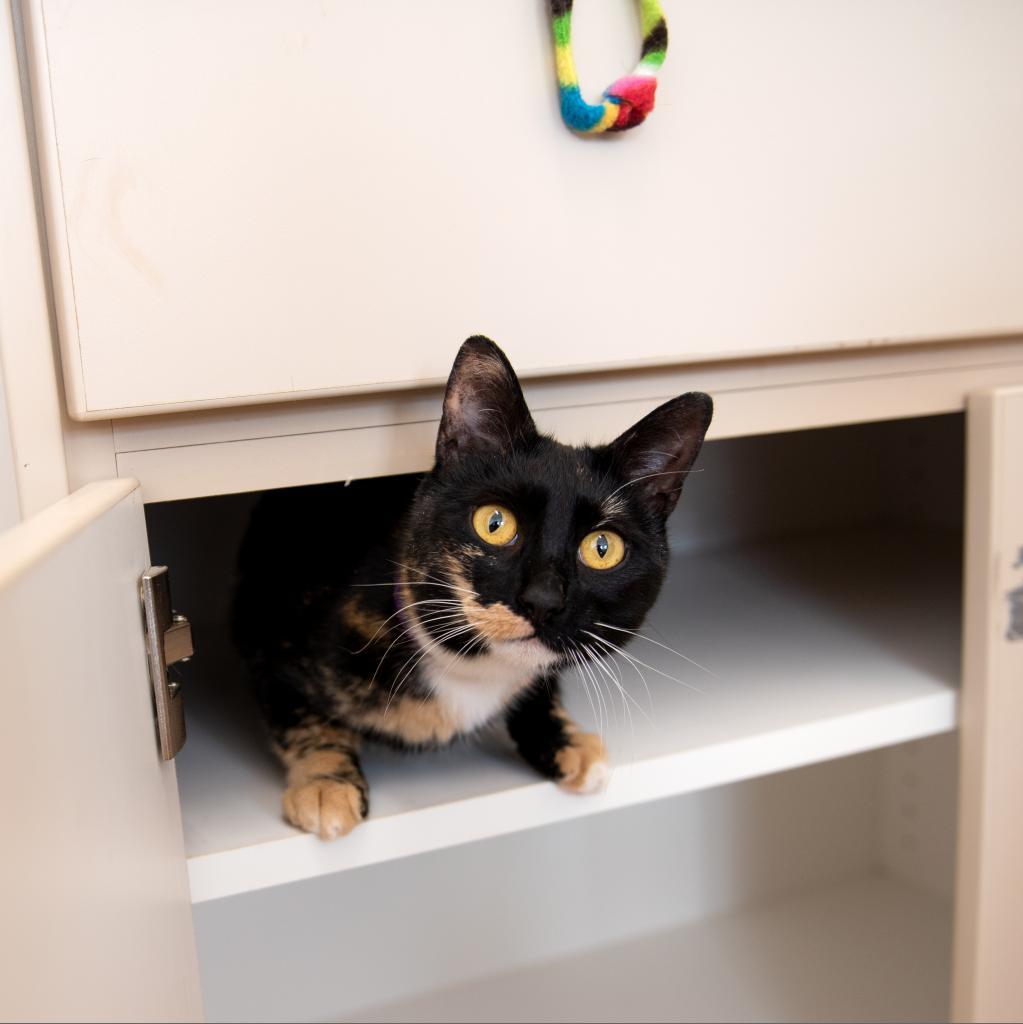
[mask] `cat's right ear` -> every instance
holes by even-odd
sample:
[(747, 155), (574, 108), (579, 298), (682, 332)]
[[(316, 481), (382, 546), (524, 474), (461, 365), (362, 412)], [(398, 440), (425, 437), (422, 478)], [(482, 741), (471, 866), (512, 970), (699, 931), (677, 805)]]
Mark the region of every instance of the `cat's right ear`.
[(517, 377), (506, 356), (495, 343), (482, 336), (473, 336), (462, 344), (449, 377), (443, 403), (443, 411), (437, 439), (436, 456), (438, 465), (449, 464), (468, 455), (502, 456), (517, 444), (535, 438), (536, 428), (528, 409)]
[(661, 405), (614, 441), (610, 447), (616, 472), (627, 481), (624, 486), (634, 487), (634, 493), (665, 518), (676, 505), (684, 482), (700, 451), (713, 414), (713, 402), (709, 395), (699, 392), (688, 392)]

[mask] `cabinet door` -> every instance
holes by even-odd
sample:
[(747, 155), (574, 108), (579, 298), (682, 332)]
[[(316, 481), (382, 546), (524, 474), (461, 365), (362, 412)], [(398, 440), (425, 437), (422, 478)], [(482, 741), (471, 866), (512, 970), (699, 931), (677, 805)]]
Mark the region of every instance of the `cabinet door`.
[(149, 563), (141, 494), (133, 480), (91, 484), (0, 536), (0, 676), (4, 706), (0, 715), (0, 803), (4, 818), (0, 906), (0, 1017), (11, 1020), (201, 1020), (198, 975), (174, 764), (159, 760), (143, 637), (138, 578)]
[(967, 536), (963, 686), (961, 720), (961, 776), (953, 1019), (968, 1021), (1023, 1021), (1023, 759), (1023, 454), (1023, 386), (971, 396), (968, 406)]
[[(736, 0), (667, 5), (671, 43), (652, 118), (635, 131), (599, 139), (575, 137), (559, 120), (547, 4), (472, 0), (252, 0), (243, 4), (194, 0), (24, 0), (31, 30), (35, 102), (64, 369), (73, 416), (96, 418), (414, 385), (444, 379), (459, 341), (480, 331), (505, 344), (524, 375), (1017, 331), (1023, 327), (1023, 259), (1022, 4), (993, 1)], [(633, 1), (576, 4), (573, 32), (582, 85), (592, 98), (636, 60), (640, 46)]]

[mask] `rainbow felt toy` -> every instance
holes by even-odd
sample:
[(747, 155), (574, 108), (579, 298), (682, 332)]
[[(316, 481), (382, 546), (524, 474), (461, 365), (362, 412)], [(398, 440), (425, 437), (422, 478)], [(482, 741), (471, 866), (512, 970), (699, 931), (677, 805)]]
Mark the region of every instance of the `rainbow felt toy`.
[(571, 48), (571, 20), (573, 0), (550, 0), (555, 45), (556, 65), (562, 117), (568, 127), (581, 134), (596, 134), (626, 130), (642, 123), (654, 107), (657, 80), (656, 76), (665, 58), (668, 38), (665, 19), (658, 0), (638, 0), (643, 39), (640, 60), (633, 72), (617, 80), (604, 91), (602, 103), (595, 105), (587, 104), (581, 94)]

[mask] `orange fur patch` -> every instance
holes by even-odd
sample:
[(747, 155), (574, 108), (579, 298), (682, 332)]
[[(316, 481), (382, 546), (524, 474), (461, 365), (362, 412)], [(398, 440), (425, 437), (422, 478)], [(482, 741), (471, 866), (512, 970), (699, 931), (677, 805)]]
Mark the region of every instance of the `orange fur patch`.
[(331, 774), (348, 769), (351, 765), (351, 759), (349, 753), (336, 750), (316, 750), (304, 755), (289, 758), (286, 753), (284, 760), (288, 768), (288, 780), (291, 785), (302, 783), (315, 776)]
[(283, 811), (286, 819), (295, 826), (329, 840), (346, 834), (362, 821), (362, 796), (358, 787), (350, 782), (322, 777), (353, 771), (353, 758), (358, 749), (359, 737), (354, 732), (313, 719), (288, 730), (276, 749), (287, 770), (288, 785), (283, 797)]
[(591, 769), (598, 765), (607, 765), (609, 759), (602, 740), (597, 735), (575, 731), (568, 744), (555, 755), (555, 761), (560, 773), (559, 785), (568, 790), (575, 792), (584, 792), (589, 790), (591, 785)]
[(342, 621), (369, 642), (382, 634), (385, 624), (383, 618), (375, 614), (366, 611), (361, 605), (357, 597), (351, 597), (343, 605), (341, 611)]
[(433, 698), (421, 699), (409, 696), (396, 697), (387, 707), (357, 712), (358, 724), (384, 734), (397, 737), (412, 745), (449, 742), (458, 733), (458, 723), (446, 709)]
[(467, 621), (489, 640), (502, 641), (525, 639), (533, 635), (535, 629), (527, 620), (515, 613), (502, 602), (486, 605), (481, 604), (475, 596), (471, 585), (464, 575), (455, 559), (448, 556), (448, 571), (456, 585), (470, 594), (461, 596), (462, 607)]

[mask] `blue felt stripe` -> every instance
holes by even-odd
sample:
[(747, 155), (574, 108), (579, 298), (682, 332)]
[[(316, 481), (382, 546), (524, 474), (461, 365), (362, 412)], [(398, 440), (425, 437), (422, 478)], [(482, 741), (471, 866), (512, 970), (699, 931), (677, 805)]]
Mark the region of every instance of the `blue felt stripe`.
[(578, 85), (560, 87), (560, 100), (562, 117), (566, 124), (575, 131), (586, 132), (600, 121), (604, 113), (603, 105), (589, 105), (583, 99)]

